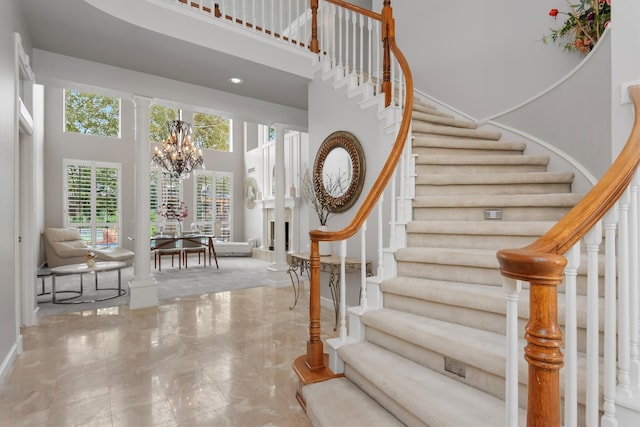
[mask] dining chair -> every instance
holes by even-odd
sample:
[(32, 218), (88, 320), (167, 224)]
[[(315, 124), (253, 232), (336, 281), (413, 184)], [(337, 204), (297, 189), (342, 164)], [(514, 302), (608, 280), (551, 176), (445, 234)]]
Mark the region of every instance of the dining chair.
[(198, 266), (201, 262), (201, 254), (204, 261), (204, 265), (206, 268), (206, 257), (208, 249), (208, 245), (203, 244), (200, 237), (189, 238), (189, 235), (182, 239), (182, 251), (185, 268), (188, 268), (188, 254), (198, 253)]
[(162, 263), (162, 256), (171, 256), (171, 262), (172, 268), (174, 265), (174, 258), (177, 254), (179, 263), (179, 267), (180, 269), (182, 264), (181, 259), (182, 253), (181, 248), (177, 247), (176, 243), (176, 239), (172, 238), (155, 238), (154, 261), (154, 267), (161, 271)]

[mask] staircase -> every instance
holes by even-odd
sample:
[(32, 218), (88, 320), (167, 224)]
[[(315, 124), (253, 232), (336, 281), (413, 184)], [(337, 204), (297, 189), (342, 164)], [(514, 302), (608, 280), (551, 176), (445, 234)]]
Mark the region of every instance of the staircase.
[[(379, 284), (384, 297), (383, 308), (367, 311), (359, 319), (365, 327), (365, 341), (341, 346), (338, 353), (344, 364), (344, 377), (304, 386), (302, 390), (308, 415), (314, 426), (493, 426), (504, 425), (505, 361), (505, 295), (496, 254), (497, 249), (521, 247), (541, 236), (583, 196), (571, 193), (573, 173), (547, 172), (548, 157), (523, 155), (526, 144), (502, 140), (499, 132), (477, 129), (474, 123), (456, 119), (427, 104), (416, 102), (413, 107), (413, 153), (417, 155), (416, 166), (417, 173), (412, 222), (407, 225), (407, 247), (396, 251), (397, 277)], [(526, 396), (527, 365), (520, 356), (520, 396)], [(522, 292), (519, 313), (528, 313), (528, 295)], [(520, 408), (520, 425), (526, 425), (526, 410)], [(585, 319), (581, 316), (577, 322), (584, 328)], [(527, 319), (520, 319), (521, 332)], [(527, 400), (521, 397), (519, 405), (524, 406)]]

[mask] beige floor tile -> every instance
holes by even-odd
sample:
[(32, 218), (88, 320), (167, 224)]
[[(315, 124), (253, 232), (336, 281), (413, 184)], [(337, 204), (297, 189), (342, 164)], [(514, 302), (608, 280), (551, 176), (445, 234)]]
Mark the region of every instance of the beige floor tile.
[[(131, 311), (126, 307), (115, 307), (49, 316), (41, 319), (38, 326), (23, 328), (24, 352), (18, 356), (11, 371), (0, 385), (0, 426), (87, 426), (97, 427), (133, 426), (137, 427), (158, 426), (241, 426), (310, 427), (309, 421), (295, 398), (297, 379), (291, 366), (295, 358), (305, 353), (308, 336), (308, 301), (302, 296), (295, 310), (289, 310), (292, 300), (291, 289), (264, 287), (164, 301), (157, 307)], [(322, 338), (334, 337), (332, 312), (323, 309)]]

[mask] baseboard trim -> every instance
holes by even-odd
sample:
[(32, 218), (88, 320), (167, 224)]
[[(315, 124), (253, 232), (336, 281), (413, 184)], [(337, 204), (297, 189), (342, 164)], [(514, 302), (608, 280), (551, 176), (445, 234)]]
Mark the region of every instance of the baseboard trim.
[(11, 347), (11, 348), (5, 357), (0, 366), (0, 382), (3, 381), (8, 374), (16, 359), (18, 354), (21, 352), (22, 344), (21, 345), (22, 338), (21, 334), (18, 339)]

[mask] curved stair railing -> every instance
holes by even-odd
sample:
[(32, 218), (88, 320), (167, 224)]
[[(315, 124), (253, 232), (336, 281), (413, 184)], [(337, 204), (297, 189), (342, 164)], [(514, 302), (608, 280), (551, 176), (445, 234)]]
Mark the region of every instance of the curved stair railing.
[[(394, 174), (401, 161), (405, 157), (411, 122), (411, 106), (413, 102), (413, 81), (407, 61), (395, 42), (394, 22), (390, 0), (385, 0), (382, 13), (378, 14), (339, 0), (329, 0), (323, 1), (311, 0), (314, 21), (323, 25), (313, 24), (311, 47), (316, 49), (325, 72), (335, 72), (338, 77), (349, 79), (348, 85), (364, 87), (364, 91), (371, 90), (373, 95), (384, 94), (384, 104), (397, 120), (396, 111), (402, 111), (395, 142), (385, 163), (367, 196), (349, 224), (342, 230), (330, 232), (315, 230), (310, 232), (311, 245), (310, 256), (310, 297), (309, 306), (310, 320), (307, 353), (297, 358), (293, 365), (300, 381), (297, 397), (304, 408), (305, 403), (301, 393), (302, 386), (334, 377), (334, 372), (327, 367), (328, 357), (324, 352), (321, 338), (320, 305), (320, 266), (319, 241), (341, 241), (341, 258), (344, 266), (346, 241), (366, 228), (366, 220), (375, 209), (382, 210), (381, 196), (387, 187), (395, 188)], [(346, 340), (344, 294), (340, 301), (341, 340)], [(382, 239), (380, 231), (378, 247), (378, 277), (382, 275), (381, 267)], [(363, 274), (361, 288), (361, 304), (366, 304), (366, 279)], [(379, 46), (373, 46), (372, 36), (380, 35), (381, 42)], [(364, 240), (361, 245), (362, 262), (365, 263)], [(341, 277), (341, 292), (344, 293), (344, 273)], [(392, 217), (396, 206), (391, 202)], [(378, 229), (383, 227), (379, 222)]]
[[(639, 259), (640, 179), (637, 171), (640, 158), (640, 85), (630, 88), (635, 110), (635, 123), (626, 145), (605, 175), (571, 211), (544, 235), (526, 248), (500, 250), (497, 254), (507, 293), (507, 336), (508, 348), (507, 371), (507, 426), (517, 425), (518, 393), (517, 369), (519, 356), (517, 298), (523, 281), (529, 283), (529, 320), (526, 326), (524, 356), (528, 364), (527, 426), (616, 425), (616, 403), (637, 399), (640, 386), (640, 364), (638, 352)], [(586, 270), (586, 355), (577, 352), (577, 321), (582, 315), (576, 296), (576, 275)], [(598, 270), (599, 248), (604, 237), (605, 246), (604, 291), (599, 291), (600, 274)], [(559, 323), (558, 286), (564, 282), (565, 327), (564, 335)], [(584, 390), (586, 395), (584, 408), (578, 406), (578, 394)], [(560, 371), (564, 365), (565, 371), (562, 397)], [(587, 267), (579, 269), (581, 258), (587, 259)], [(560, 401), (565, 401), (563, 414)], [(581, 248), (587, 253), (581, 257)]]

